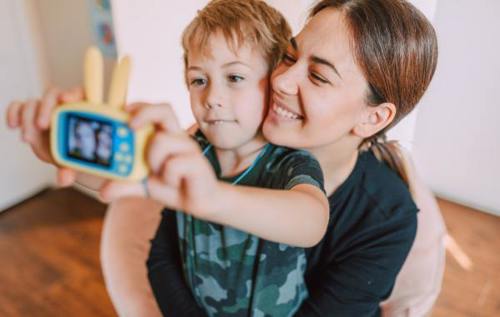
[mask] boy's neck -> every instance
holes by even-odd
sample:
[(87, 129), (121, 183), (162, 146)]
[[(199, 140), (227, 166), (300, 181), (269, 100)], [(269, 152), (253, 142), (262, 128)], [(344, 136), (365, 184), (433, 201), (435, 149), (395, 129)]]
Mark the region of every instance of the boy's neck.
[(215, 148), (216, 155), (221, 169), (221, 176), (228, 177), (236, 175), (240, 173), (250, 166), (259, 154), (264, 146), (268, 143), (260, 133), (254, 139), (237, 148), (228, 150), (225, 149)]

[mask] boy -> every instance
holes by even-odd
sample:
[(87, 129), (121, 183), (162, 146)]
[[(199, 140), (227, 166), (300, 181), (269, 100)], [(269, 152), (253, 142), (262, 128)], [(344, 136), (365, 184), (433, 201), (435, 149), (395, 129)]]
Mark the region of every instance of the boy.
[[(304, 250), (290, 245), (305, 247), (316, 244), (321, 239), (328, 221), (328, 204), (322, 188), (322, 175), (318, 163), (307, 153), (267, 144), (260, 131), (261, 124), (267, 110), (269, 74), (278, 61), (291, 35), (285, 20), (277, 11), (259, 0), (214, 0), (205, 7), (185, 30), (182, 41), (185, 53), (186, 81), (189, 91), (192, 110), (199, 128), (195, 135), (195, 142), (180, 131), (174, 116), (167, 111), (158, 117), (158, 109), (147, 106), (137, 108), (131, 124), (134, 128), (153, 122), (168, 129), (168, 133), (159, 131), (152, 140), (148, 157), (154, 176), (146, 183), (146, 193), (167, 206), (183, 212), (164, 211), (161, 225), (153, 242), (148, 264), (150, 280), (157, 300), (164, 314), (173, 314), (169, 309), (168, 296), (162, 291), (169, 282), (166, 273), (169, 254), (164, 250), (169, 233), (165, 228), (176, 222), (179, 248), (185, 279), (197, 302), (209, 316), (292, 316), (307, 296), (303, 275), (306, 263)], [(110, 198), (121, 192), (131, 193), (119, 184), (112, 184), (104, 190), (104, 196)]]

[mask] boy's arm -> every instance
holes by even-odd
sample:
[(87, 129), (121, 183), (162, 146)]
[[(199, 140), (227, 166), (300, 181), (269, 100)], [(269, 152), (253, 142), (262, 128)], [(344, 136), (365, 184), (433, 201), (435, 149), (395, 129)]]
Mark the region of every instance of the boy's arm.
[(151, 242), (151, 248), (147, 262), (148, 276), (155, 298), (164, 316), (206, 316), (204, 312), (197, 304), (191, 292), (184, 279), (178, 243), (175, 213), (172, 211), (167, 211), (163, 213), (161, 222), (155, 236)]
[(324, 194), (318, 187), (308, 184), (299, 184), (288, 190), (277, 190), (243, 186), (235, 186), (219, 181), (217, 191), (214, 195), (213, 211), (206, 214), (205, 219), (242, 230), (271, 241), (302, 247), (310, 247), (318, 243), (323, 236), (328, 225), (329, 213), (328, 202)]

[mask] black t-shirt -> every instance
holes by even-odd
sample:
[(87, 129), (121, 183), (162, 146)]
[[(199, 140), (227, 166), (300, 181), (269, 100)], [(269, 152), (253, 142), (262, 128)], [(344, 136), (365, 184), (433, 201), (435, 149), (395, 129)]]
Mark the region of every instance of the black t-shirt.
[[(347, 180), (329, 197), (330, 205), (330, 221), (327, 233), (319, 244), (306, 250), (307, 259), (306, 282), (309, 292), (309, 296), (295, 316), (380, 316), (379, 303), (389, 296), (398, 274), (414, 241), (417, 224), (417, 208), (406, 186), (396, 173), (385, 164), (378, 161), (372, 152), (365, 152), (359, 155), (356, 165)], [(184, 281), (178, 247), (175, 217), (173, 213), (165, 216), (153, 241), (161, 246), (161, 254), (151, 253), (148, 262), (149, 277), (156, 299), (161, 304), (163, 313), (173, 316), (205, 316), (196, 303)]]
[(405, 184), (394, 171), (375, 157), (372, 152), (365, 152), (360, 155), (353, 171), (344, 183), (329, 197), (330, 207), (330, 221), (326, 235), (319, 244), (307, 250), (308, 266), (306, 281), (311, 297), (303, 304), (296, 316), (380, 316), (379, 304), (389, 296), (399, 272), (406, 258), (415, 238), (417, 226), (417, 208)]

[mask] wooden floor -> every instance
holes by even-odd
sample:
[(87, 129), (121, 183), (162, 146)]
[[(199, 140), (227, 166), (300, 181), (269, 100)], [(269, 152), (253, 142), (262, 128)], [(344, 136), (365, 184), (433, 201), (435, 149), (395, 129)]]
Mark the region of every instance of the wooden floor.
[[(99, 241), (105, 206), (71, 188), (47, 191), (0, 214), (0, 316), (116, 316), (104, 286), (102, 276), (99, 266)], [(474, 265), (472, 271), (465, 271), (448, 254), (443, 289), (434, 311), (434, 317), (489, 316), (500, 316), (500, 218), (478, 212), (444, 201), (439, 201), (449, 230), (458, 243), (470, 257)]]

